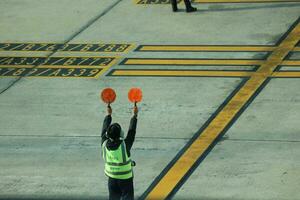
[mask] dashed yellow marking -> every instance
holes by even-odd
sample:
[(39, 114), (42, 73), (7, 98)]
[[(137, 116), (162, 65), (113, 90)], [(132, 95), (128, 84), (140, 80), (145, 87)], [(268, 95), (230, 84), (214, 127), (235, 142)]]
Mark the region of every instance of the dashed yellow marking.
[[(298, 19), (298, 23), (295, 27), (272, 53), (265, 62), (263, 62), (257, 72), (253, 73), (249, 80), (244, 85), (232, 98), (219, 113), (195, 140), (190, 146), (159, 181), (145, 198), (150, 200), (157, 199), (166, 199), (176, 186), (183, 178), (197, 161), (199, 157), (203, 154), (222, 132), (248, 101), (254, 95), (267, 79), (268, 77), (272, 75), (275, 68), (282, 63), (283, 60), (288, 53), (293, 50), (300, 38), (300, 25)], [(278, 74), (276, 71), (274, 74)]]

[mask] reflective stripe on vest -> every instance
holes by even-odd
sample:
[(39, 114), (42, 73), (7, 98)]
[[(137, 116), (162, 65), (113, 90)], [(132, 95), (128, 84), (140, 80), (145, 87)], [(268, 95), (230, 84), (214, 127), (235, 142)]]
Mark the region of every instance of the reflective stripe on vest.
[(127, 179), (132, 177), (133, 175), (132, 171), (131, 160), (127, 155), (126, 149), (124, 141), (122, 141), (117, 150), (108, 150), (106, 146), (107, 142), (106, 140), (103, 144), (102, 148), (103, 154), (103, 158), (105, 162), (105, 170), (104, 170), (106, 175), (112, 178), (121, 179)]

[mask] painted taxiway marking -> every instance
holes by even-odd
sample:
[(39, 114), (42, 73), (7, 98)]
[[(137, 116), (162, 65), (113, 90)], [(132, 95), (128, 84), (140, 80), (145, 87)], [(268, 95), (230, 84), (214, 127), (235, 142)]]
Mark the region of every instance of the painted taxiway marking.
[[(112, 76), (138, 76), (143, 77), (147, 76), (156, 77), (250, 77), (257, 72), (241, 71), (237, 71), (227, 70), (229, 71), (221, 70), (121, 70), (115, 69), (110, 72), (111, 77)], [(289, 77), (300, 78), (300, 74), (299, 71), (279, 71), (269, 75), (268, 77), (272, 78), (277, 77)]]
[(59, 66), (108, 66), (112, 64), (115, 61), (116, 57), (84, 57), (81, 56), (77, 57), (48, 57), (50, 58), (44, 57), (0, 57), (0, 66), (3, 65), (9, 66), (22, 65), (38, 65)]
[(67, 78), (65, 77), (97, 78), (109, 69), (116, 62), (117, 58), (115, 57), (84, 57), (52, 57), (48, 58), (44, 57), (0, 57), (0, 77), (14, 76), (35, 77), (60, 77)]
[[(261, 65), (268, 61), (264, 60), (260, 60), (242, 59), (188, 59), (168, 58), (126, 58), (119, 64), (124, 65), (179, 65), (177, 66), (184, 65), (198, 65), (196, 66), (203, 65), (220, 65), (224, 66), (228, 65), (232, 66), (255, 65)], [(300, 65), (300, 60), (287, 60), (282, 62), (282, 65), (292, 66), (293, 65)]]
[(147, 199), (151, 200), (156, 199), (165, 199), (169, 197), (177, 191), (183, 183), (186, 178), (190, 175), (197, 165), (197, 161), (205, 157), (205, 152), (209, 151), (230, 126), (239, 115), (246, 108), (248, 104), (263, 88), (267, 83), (270, 76), (278, 74), (280, 72), (274, 72), (277, 66), (281, 65), (284, 59), (294, 48), (300, 39), (300, 17), (298, 19), (283, 38), (280, 43), (276, 48), (269, 56), (266, 61), (262, 63), (257, 71), (251, 75), (247, 81), (244, 84), (223, 107), (220, 111), (198, 135), (190, 144), (176, 159), (163, 173), (158, 179), (153, 182), (143, 196)]
[(47, 52), (57, 51), (60, 52), (91, 52), (112, 53), (126, 53), (134, 46), (131, 44), (110, 44), (112, 43), (107, 44), (103, 43), (95, 44), (70, 44), (48, 43), (0, 43), (0, 51), (26, 51)]
[[(139, 45), (135, 50), (135, 51), (140, 52), (268, 52), (272, 51), (276, 49), (276, 46), (254, 45)], [(300, 53), (300, 47), (295, 47), (293, 51), (297, 52), (298, 50)]]
[[(279, 3), (296, 2), (300, 2), (300, 0), (192, 0), (193, 3)], [(136, 0), (135, 3), (138, 4), (170, 4), (170, 0)], [(177, 2), (182, 2), (181, 0), (177, 0)]]
[(21, 76), (26, 77), (48, 77), (73, 78), (93, 78), (98, 77), (100, 73), (105, 69), (103, 68), (49, 68), (45, 67), (31, 68), (27, 67), (19, 68), (13, 68), (9, 67), (11, 68), (0, 68), (0, 76), (11, 77)]
[(254, 72), (242, 71), (227, 71), (215, 70), (217, 71), (209, 70), (112, 70), (111, 73), (112, 76), (155, 76), (170, 77), (168, 76), (175, 77), (247, 77), (251, 76)]
[(272, 77), (283, 78), (300, 78), (300, 71), (282, 71), (280, 72), (274, 72), (272, 75)]

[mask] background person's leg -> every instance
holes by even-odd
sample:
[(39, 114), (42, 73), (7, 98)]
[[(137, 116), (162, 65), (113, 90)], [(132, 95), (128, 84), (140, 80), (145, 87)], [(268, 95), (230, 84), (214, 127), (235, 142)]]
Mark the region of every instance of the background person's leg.
[(190, 0), (184, 0), (184, 1), (186, 8), (186, 12), (193, 12), (197, 10), (197, 8), (193, 7), (192, 6)]
[(172, 9), (175, 13), (178, 9), (177, 5), (177, 1), (175, 0), (171, 0), (172, 8)]

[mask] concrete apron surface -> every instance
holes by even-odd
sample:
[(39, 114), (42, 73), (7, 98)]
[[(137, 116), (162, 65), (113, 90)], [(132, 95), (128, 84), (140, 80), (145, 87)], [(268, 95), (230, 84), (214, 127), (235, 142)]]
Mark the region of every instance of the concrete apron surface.
[[(257, 71), (257, 65), (228, 65), (209, 64), (205, 65), (173, 64), (136, 65), (123, 63), (123, 58), (138, 58), (203, 59), (211, 60), (222, 59), (245, 59), (265, 60), (271, 52), (141, 52), (133, 50), (140, 45), (276, 45), (282, 37), (299, 17), (300, 3), (193, 4), (198, 8), (199, 12), (187, 14), (182, 9), (176, 13), (171, 12), (171, 5), (138, 5), (129, 0), (65, 0), (39, 1), (5, 0), (0, 2), (0, 43), (28, 43), (93, 44), (104, 43), (131, 44), (131, 48), (125, 52), (15, 51), (0, 51), (0, 57), (20, 56), (25, 57), (60, 57), (81, 56), (93, 58), (99, 56), (112, 57), (116, 58), (115, 62), (105, 68), (105, 72), (96, 78), (0, 76), (0, 199), (108, 199), (107, 179), (103, 171), (103, 161), (101, 157), (100, 132), (107, 107), (99, 100), (99, 92), (106, 87), (113, 87), (117, 93), (117, 101), (112, 104), (113, 112), (113, 122), (119, 122), (126, 133), (132, 113), (132, 105), (127, 98), (127, 92), (132, 87), (140, 87), (143, 91), (143, 100), (139, 105), (139, 113), (136, 139), (132, 149), (132, 158), (138, 164), (134, 169), (135, 198), (150, 196), (156, 179), (169, 164), (182, 149), (195, 135), (217, 112), (246, 81), (245, 77), (224, 75), (207, 77), (187, 76), (178, 75), (174, 76), (114, 76), (114, 70), (200, 70), (205, 71), (212, 70), (224, 73), (243, 70), (249, 72)], [(299, 116), (300, 106), (300, 77), (296, 78), (272, 78), (267, 83), (231, 125), (223, 137), (218, 139), (215, 147), (210, 149), (207, 154), (177, 186), (170, 193), (166, 194), (167, 198), (182, 199), (269, 199), (300, 199), (300, 193), (298, 189), (300, 173), (300, 134)], [(300, 71), (299, 66), (282, 66), (280, 71)], [(300, 60), (300, 52), (291, 52), (288, 59)]]

